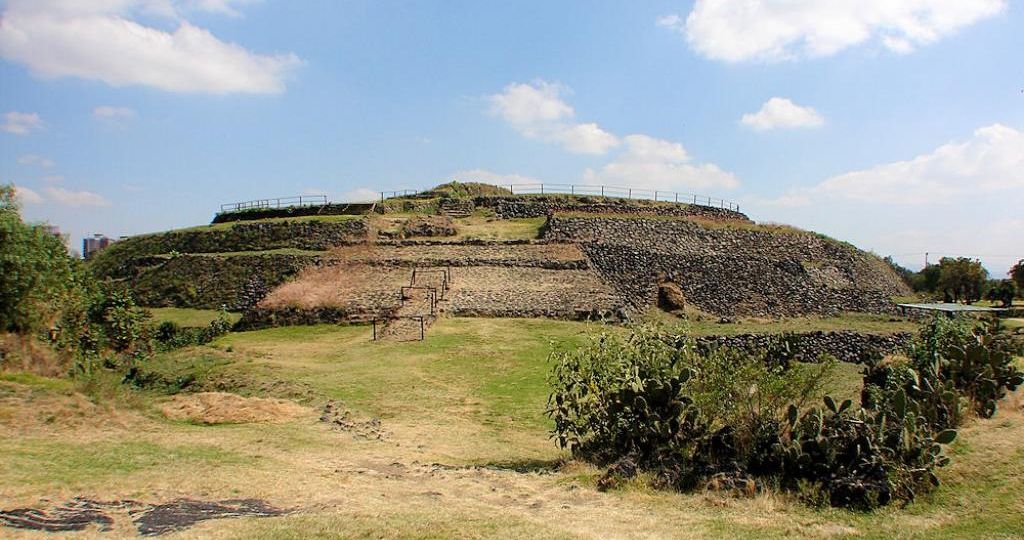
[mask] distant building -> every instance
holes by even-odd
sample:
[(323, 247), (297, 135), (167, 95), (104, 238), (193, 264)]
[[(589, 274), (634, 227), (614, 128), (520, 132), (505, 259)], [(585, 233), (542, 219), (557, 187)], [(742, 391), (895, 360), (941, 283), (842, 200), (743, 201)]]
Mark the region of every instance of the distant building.
[(89, 259), (96, 253), (107, 247), (112, 243), (116, 242), (116, 240), (111, 239), (102, 234), (97, 233), (90, 238), (84, 238), (82, 254), (84, 259)]

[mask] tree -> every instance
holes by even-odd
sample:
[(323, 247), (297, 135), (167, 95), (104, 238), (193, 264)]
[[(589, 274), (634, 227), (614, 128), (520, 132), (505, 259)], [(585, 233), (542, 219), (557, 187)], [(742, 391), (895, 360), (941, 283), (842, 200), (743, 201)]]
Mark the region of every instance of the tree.
[(62, 240), (46, 231), (42, 226), (25, 224), (22, 220), (14, 185), (0, 185), (0, 331), (29, 332), (54, 323), (67, 299), (77, 295), (80, 272), (79, 264), (71, 258)]
[(963, 257), (955, 258), (945, 257), (940, 260), (939, 269), (938, 289), (949, 299), (955, 302), (962, 301), (968, 304), (981, 299), (988, 276), (987, 272), (978, 260)]
[(1008, 273), (1011, 279), (1016, 285), (1019, 294), (1024, 296), (1024, 259), (1021, 259), (1012, 267)]
[(915, 292), (928, 292), (932, 293), (937, 291), (939, 286), (939, 281), (941, 270), (940, 266), (936, 264), (926, 265), (920, 272), (913, 275), (911, 284)]
[(1013, 281), (1008, 279), (1002, 280), (991, 280), (988, 285), (988, 289), (985, 296), (986, 299), (995, 302), (1001, 302), (1003, 307), (1011, 307), (1016, 291), (1016, 288)]

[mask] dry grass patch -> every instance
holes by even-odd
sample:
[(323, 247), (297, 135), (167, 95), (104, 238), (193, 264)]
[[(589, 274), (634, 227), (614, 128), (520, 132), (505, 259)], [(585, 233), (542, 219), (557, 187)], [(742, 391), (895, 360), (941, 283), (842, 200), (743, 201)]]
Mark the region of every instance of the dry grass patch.
[(175, 396), (168, 402), (158, 408), (168, 419), (186, 421), (202, 424), (230, 424), (264, 422), (284, 422), (308, 414), (310, 410), (289, 400), (270, 398), (243, 397), (235, 394), (220, 392), (206, 392), (194, 394)]
[(12, 333), (1, 333), (0, 338), (0, 370), (9, 371), (24, 371), (47, 377), (61, 376), (67, 369), (59, 354), (46, 344), (42, 343), (34, 337)]

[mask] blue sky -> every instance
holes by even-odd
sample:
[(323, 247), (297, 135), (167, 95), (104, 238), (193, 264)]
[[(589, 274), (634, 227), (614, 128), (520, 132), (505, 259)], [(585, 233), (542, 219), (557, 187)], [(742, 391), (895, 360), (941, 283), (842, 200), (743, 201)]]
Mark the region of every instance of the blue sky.
[(0, 4), (0, 180), (18, 185), (26, 217), (58, 224), (78, 247), (81, 236), (95, 232), (116, 236), (206, 223), (223, 201), (323, 192), (336, 200), (365, 198), (370, 191), (426, 187), (449, 179), (607, 184), (702, 193), (735, 201), (756, 221), (788, 223), (828, 234), (918, 268), (926, 253), (979, 257), (998, 276), (1024, 254), (1024, 20), (1021, 4), (998, 0), (865, 0), (858, 2), (704, 0), (696, 2), (443, 2), (219, 0), (9, 0)]

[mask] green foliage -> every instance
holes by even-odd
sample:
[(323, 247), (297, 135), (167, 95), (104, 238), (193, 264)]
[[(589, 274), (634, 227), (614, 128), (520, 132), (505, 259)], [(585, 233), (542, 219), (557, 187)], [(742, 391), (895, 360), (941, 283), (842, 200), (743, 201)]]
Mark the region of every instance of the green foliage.
[(70, 256), (61, 239), (51, 234), (42, 226), (25, 224), (21, 219), (13, 185), (0, 185), (0, 330), (24, 333), (35, 332), (52, 326), (60, 316), (65, 304), (74, 304), (82, 293), (82, 271), (79, 263)]
[(941, 269), (939, 265), (933, 264), (925, 267), (911, 278), (911, 283), (912, 287), (915, 292), (926, 292), (933, 293), (938, 291), (941, 273)]
[(988, 300), (1001, 303), (1003, 307), (1010, 307), (1017, 292), (1017, 288), (1012, 280), (1008, 279), (1002, 280), (992, 280), (988, 282), (985, 298)]
[(599, 486), (608, 487), (641, 470), (651, 471), (658, 485), (689, 490), (704, 482), (718, 486), (748, 486), (768, 482), (815, 496), (836, 506), (869, 509), (895, 501), (908, 501), (938, 485), (935, 469), (949, 463), (941, 448), (953, 440), (962, 417), (961, 401), (972, 403), (979, 414), (991, 417), (997, 400), (1022, 383), (1022, 374), (1011, 364), (1011, 346), (993, 329), (939, 320), (922, 333), (905, 361), (883, 363), (873, 360), (865, 374), (861, 406), (824, 396), (824, 407), (808, 407), (817, 399), (834, 365), (828, 361), (815, 365), (789, 365), (765, 355), (745, 355), (725, 349), (700, 353), (685, 339), (648, 326), (637, 327), (630, 335), (602, 334), (576, 351), (555, 352), (547, 414), (554, 420), (553, 438), (580, 458), (611, 465)]
[(1008, 274), (1017, 287), (1018, 293), (1024, 295), (1024, 259), (1021, 259), (1011, 268)]
[(476, 182), (461, 182), (453, 181), (448, 183), (439, 185), (424, 194), (426, 196), (433, 196), (455, 198), (468, 198), (482, 196), (508, 196), (512, 193), (506, 188), (489, 184)]
[(229, 314), (222, 309), (216, 318), (205, 327), (194, 327), (184, 328), (172, 321), (164, 321), (156, 329), (154, 337), (160, 349), (164, 351), (194, 345), (202, 345), (210, 342), (219, 337), (228, 334), (232, 327)]
[(90, 307), (89, 312), (90, 321), (97, 325), (102, 331), (106, 340), (105, 344), (117, 353), (134, 352), (134, 348), (140, 348), (143, 352), (148, 350), (149, 329), (148, 323), (150, 316), (148, 312), (136, 305), (130, 293), (123, 289), (111, 287), (104, 287), (103, 292)]
[(962, 300), (967, 303), (971, 303), (980, 299), (987, 279), (988, 274), (979, 261), (963, 257), (957, 258), (944, 257), (939, 262), (940, 271), (938, 289), (948, 298), (955, 302)]
[(975, 412), (984, 417), (990, 417), (995, 413), (997, 402), (1005, 396), (1007, 390), (1012, 391), (1024, 383), (1024, 374), (1013, 362), (1014, 355), (1022, 353), (1020, 344), (1013, 341), (1002, 329), (999, 321), (985, 322), (966, 320), (937, 318), (923, 329), (919, 338), (910, 352), (910, 363), (918, 377), (917, 386), (926, 391), (943, 392), (954, 392), (968, 400)]

